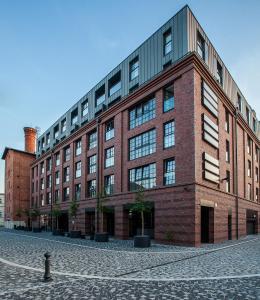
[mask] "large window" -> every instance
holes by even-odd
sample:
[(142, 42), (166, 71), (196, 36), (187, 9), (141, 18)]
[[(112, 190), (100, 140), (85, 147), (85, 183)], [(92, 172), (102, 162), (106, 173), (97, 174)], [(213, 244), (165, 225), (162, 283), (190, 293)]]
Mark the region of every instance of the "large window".
[(132, 129), (154, 118), (155, 118), (156, 113), (155, 110), (155, 99), (153, 98), (138, 105), (130, 111), (130, 129)]
[(51, 194), (49, 191), (46, 195), (46, 205), (50, 205), (51, 203)]
[(63, 119), (61, 122), (61, 133), (65, 132), (66, 130), (66, 119)]
[(69, 167), (65, 167), (64, 170), (64, 182), (69, 182), (69, 179), (70, 171)]
[(171, 158), (164, 161), (164, 185), (170, 185), (175, 183), (175, 159), (173, 158)]
[(163, 43), (164, 55), (166, 55), (171, 52), (172, 48), (172, 37), (171, 30), (169, 30), (165, 32), (163, 36)]
[(258, 182), (259, 180), (259, 170), (257, 166), (255, 169), (255, 181)]
[(252, 173), (251, 161), (249, 159), (248, 161), (248, 177), (251, 177)]
[(157, 130), (153, 129), (149, 131), (132, 138), (129, 141), (129, 159), (131, 160), (148, 155), (154, 153), (156, 150), (156, 131)]
[(105, 168), (107, 168), (113, 166), (114, 166), (114, 147), (110, 147), (112, 148), (105, 149)]
[(205, 49), (205, 41), (201, 34), (198, 31), (197, 38), (197, 51), (198, 53), (204, 61), (206, 60)]
[(58, 185), (59, 185), (60, 181), (59, 171), (56, 171), (55, 174), (55, 184)]
[(168, 148), (174, 146), (175, 144), (175, 125), (174, 121), (170, 121), (170, 122), (164, 124), (164, 148)]
[(81, 154), (81, 139), (80, 139), (76, 141), (75, 144), (75, 155), (77, 156)]
[(114, 138), (114, 120), (111, 120), (107, 122), (105, 126), (105, 141), (107, 141), (113, 138)]
[(96, 172), (96, 154), (94, 155), (89, 157), (88, 160), (88, 173), (91, 174)]
[(63, 201), (68, 201), (69, 199), (69, 187), (67, 187), (63, 189)]
[(96, 179), (88, 181), (87, 188), (89, 198), (90, 197), (95, 197), (96, 195)]
[(250, 156), (251, 154), (251, 146), (252, 142), (250, 137), (248, 135), (247, 137), (247, 151)]
[(70, 160), (70, 147), (69, 146), (65, 148), (64, 151), (64, 161), (66, 162)]
[(60, 153), (56, 153), (55, 156), (55, 165), (58, 166), (60, 165)]
[(138, 56), (136, 57), (130, 62), (129, 67), (129, 77), (130, 81), (134, 79), (139, 76), (139, 61)]
[(169, 86), (164, 89), (164, 96), (163, 111), (166, 112), (171, 110), (174, 109), (174, 86), (172, 85)]
[(60, 191), (59, 190), (55, 190), (54, 200), (56, 204), (57, 203), (60, 201)]
[(217, 80), (222, 86), (223, 84), (223, 70), (221, 65), (217, 60), (217, 67), (216, 74)]
[(95, 100), (96, 106), (99, 106), (101, 104), (105, 101), (105, 85), (101, 86), (95, 93)]
[(156, 165), (157, 164), (154, 163), (136, 168), (129, 170), (129, 189), (132, 190), (137, 190), (141, 188), (141, 187), (147, 189), (152, 188), (156, 186)]
[(52, 177), (53, 176), (49, 175), (47, 177), (47, 188), (51, 188), (52, 184)]
[(78, 201), (80, 200), (81, 196), (81, 184), (79, 183), (80, 184), (76, 184), (75, 187), (75, 200)]
[(45, 189), (44, 188), (44, 179), (42, 177), (40, 182), (41, 186), (41, 190)]
[(49, 158), (47, 160), (47, 171), (51, 171), (52, 165), (52, 160), (53, 159)]
[(50, 143), (50, 133), (47, 133), (46, 138), (46, 144), (49, 145)]
[(229, 133), (230, 128), (229, 119), (229, 113), (227, 109), (225, 111), (225, 131)]
[(230, 144), (228, 140), (226, 140), (226, 162), (228, 162), (229, 164), (230, 160)]
[(237, 93), (237, 105), (240, 112), (242, 112), (242, 102), (240, 94)]
[(78, 108), (74, 109), (71, 113), (71, 125), (73, 125), (77, 123), (78, 121)]
[(82, 117), (85, 117), (88, 113), (88, 100), (85, 100), (83, 103), (82, 101), (81, 108)]
[(95, 131), (89, 134), (89, 149), (95, 148), (97, 145), (97, 132)]
[(114, 190), (114, 175), (107, 175), (109, 176), (105, 176), (104, 180), (105, 182), (105, 186), (104, 184), (106, 194), (109, 195), (113, 194)]
[(55, 140), (56, 139), (57, 139), (59, 135), (59, 124), (57, 124), (54, 128), (53, 136)]
[(77, 178), (81, 177), (81, 161), (77, 162), (76, 161), (75, 168), (75, 177)]
[(113, 95), (115, 93), (121, 89), (121, 71), (120, 71), (113, 76), (113, 77), (108, 80), (108, 86), (109, 92), (109, 96)]
[(230, 193), (230, 171), (226, 171), (226, 192)]
[(44, 174), (44, 163), (43, 161), (40, 165), (41, 174)]
[(247, 122), (250, 126), (251, 121), (250, 123), (251, 120), (250, 119), (250, 112), (248, 107), (246, 107), (246, 116)]

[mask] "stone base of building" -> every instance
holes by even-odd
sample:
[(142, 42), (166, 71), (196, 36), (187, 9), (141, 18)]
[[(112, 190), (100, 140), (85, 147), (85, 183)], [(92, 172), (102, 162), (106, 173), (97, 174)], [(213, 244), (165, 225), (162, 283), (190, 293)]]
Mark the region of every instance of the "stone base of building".
[(8, 229), (14, 229), (15, 226), (26, 226), (26, 223), (23, 221), (5, 221), (4, 223), (4, 227)]

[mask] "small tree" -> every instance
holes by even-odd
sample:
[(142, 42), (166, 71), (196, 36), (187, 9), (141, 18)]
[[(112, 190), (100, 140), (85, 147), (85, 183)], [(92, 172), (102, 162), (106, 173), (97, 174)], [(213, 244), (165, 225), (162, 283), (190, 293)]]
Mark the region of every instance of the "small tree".
[(23, 213), (27, 218), (27, 227), (29, 227), (29, 220), (31, 216), (31, 211), (29, 209), (25, 209), (22, 211)]
[(60, 206), (61, 205), (57, 204), (53, 207), (52, 211), (52, 215), (56, 220), (56, 230), (59, 230), (59, 224), (58, 220), (62, 213), (60, 207)]
[[(98, 192), (97, 199), (97, 211), (101, 216), (101, 234), (103, 231), (104, 220), (104, 216), (103, 214), (110, 211), (109, 208), (105, 207), (104, 204), (108, 199), (107, 196), (106, 190), (104, 189), (103, 188), (99, 194)], [(97, 221), (98, 224), (99, 220), (99, 218)], [(97, 226), (98, 228), (100, 227), (98, 226)], [(99, 233), (99, 230), (98, 231)]]
[(41, 214), (39, 209), (38, 208), (34, 208), (30, 210), (29, 213), (33, 221), (34, 220), (35, 221), (38, 217), (39, 219), (39, 228), (40, 226), (40, 218), (39, 218)]
[(73, 230), (75, 230), (75, 224), (74, 224), (76, 220), (78, 209), (79, 205), (76, 200), (72, 200), (71, 204), (70, 202), (69, 213), (70, 215), (73, 219), (72, 223), (73, 225)]
[(20, 222), (21, 222), (21, 218), (23, 214), (23, 210), (20, 208), (18, 208), (16, 212), (16, 217), (18, 217)]
[(144, 234), (144, 213), (146, 212), (150, 212), (151, 210), (151, 206), (149, 202), (145, 201), (144, 189), (142, 188), (141, 188), (136, 192), (135, 199), (135, 203), (132, 204), (129, 212), (134, 211), (141, 214), (141, 227), (142, 225), (141, 232), (142, 237)]

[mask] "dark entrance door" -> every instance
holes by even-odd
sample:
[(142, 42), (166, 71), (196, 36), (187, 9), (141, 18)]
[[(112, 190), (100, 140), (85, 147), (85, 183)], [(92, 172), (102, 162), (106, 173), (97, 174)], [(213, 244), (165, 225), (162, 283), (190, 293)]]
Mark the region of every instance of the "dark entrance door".
[(213, 243), (214, 241), (214, 208), (211, 207), (201, 206), (201, 243)]
[(231, 240), (232, 240), (232, 216), (230, 213), (228, 216), (228, 239)]
[(92, 212), (86, 212), (85, 215), (85, 231), (87, 235), (90, 235), (95, 233), (95, 211), (90, 211)]
[(105, 212), (106, 226), (106, 231), (110, 236), (114, 236), (115, 229), (114, 212), (115, 211), (111, 211), (106, 213)]
[(63, 231), (64, 232), (68, 232), (69, 228), (68, 213), (64, 212), (60, 215), (62, 216), (59, 216), (59, 221), (58, 223), (59, 229)]
[(246, 215), (246, 223), (247, 235), (254, 234), (256, 234), (256, 230), (257, 222), (256, 223), (257, 217), (256, 219), (257, 215), (257, 212), (251, 210), (247, 210)]

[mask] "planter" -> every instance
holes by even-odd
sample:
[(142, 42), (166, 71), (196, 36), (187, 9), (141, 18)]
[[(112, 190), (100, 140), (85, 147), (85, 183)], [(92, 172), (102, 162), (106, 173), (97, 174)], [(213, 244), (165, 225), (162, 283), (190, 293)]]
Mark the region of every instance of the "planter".
[(150, 236), (146, 235), (138, 235), (140, 236), (135, 236), (134, 239), (134, 247), (142, 248), (146, 248), (151, 246)]
[(76, 231), (71, 231), (69, 236), (71, 237), (69, 238), (81, 238), (81, 231), (78, 231), (74, 230)]
[(94, 240), (95, 236), (94, 232), (93, 234), (90, 234), (90, 240)]
[(107, 242), (109, 241), (109, 237), (108, 233), (96, 233), (95, 236), (95, 241), (98, 242)]
[(64, 236), (64, 232), (62, 230), (58, 230), (56, 229), (52, 231), (52, 234), (56, 236)]
[(33, 230), (32, 231), (36, 233), (37, 233), (41, 232), (41, 228), (33, 228)]

